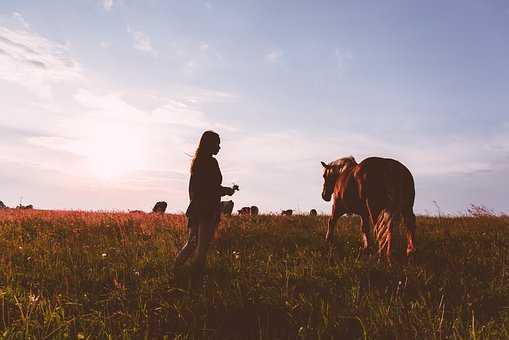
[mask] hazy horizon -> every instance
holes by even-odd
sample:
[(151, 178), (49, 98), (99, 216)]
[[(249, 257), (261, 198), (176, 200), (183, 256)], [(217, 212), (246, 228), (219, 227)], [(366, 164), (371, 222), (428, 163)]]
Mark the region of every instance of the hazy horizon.
[(498, 1), (391, 1), (385, 2), (325, 1), (306, 3), (258, 1), (254, 2), (191, 1), (183, 3), (153, 0), (142, 2), (127, 0), (41, 1), (0, 2), (0, 134), (2, 138), (0, 157), (0, 200), (12, 207), (22, 202), (43, 209), (108, 210), (150, 210), (156, 201), (168, 201), (168, 213), (186, 210), (190, 159), (204, 130), (213, 129), (221, 135), (221, 151), (217, 157), (223, 173), (223, 185), (239, 184), (240, 190), (233, 198), (237, 207), (257, 205), (262, 213), (291, 209), (306, 212), (313, 208), (328, 213), (331, 205), (321, 199), (322, 175), (321, 163), (352, 155), (359, 161), (371, 155), (398, 159), (412, 171), (416, 185), (415, 213), (437, 213), (437, 204), (443, 213), (462, 213), (472, 204), (485, 206), (498, 212), (509, 212), (506, 195), (509, 166), (509, 3)]

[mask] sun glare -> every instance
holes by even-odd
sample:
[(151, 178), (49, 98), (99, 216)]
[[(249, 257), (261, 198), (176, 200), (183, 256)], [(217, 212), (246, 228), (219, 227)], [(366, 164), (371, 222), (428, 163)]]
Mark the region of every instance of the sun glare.
[(126, 176), (132, 172), (141, 169), (144, 164), (143, 139), (139, 131), (125, 127), (108, 126), (94, 131), (93, 137), (89, 145), (88, 158), (91, 170), (94, 176), (100, 179), (107, 180), (112, 180), (121, 178)]

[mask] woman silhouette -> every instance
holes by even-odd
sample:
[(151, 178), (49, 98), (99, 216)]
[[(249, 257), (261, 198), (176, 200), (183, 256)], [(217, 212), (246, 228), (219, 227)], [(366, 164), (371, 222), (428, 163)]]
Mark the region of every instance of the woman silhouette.
[(220, 137), (216, 132), (210, 131), (205, 131), (201, 137), (200, 141), (192, 162), (190, 171), (191, 175), (189, 185), (189, 189), (190, 203), (186, 212), (189, 233), (188, 240), (176, 258), (175, 267), (182, 265), (198, 247), (195, 261), (196, 269), (200, 271), (204, 269), (208, 248), (211, 240), (220, 220), (220, 204), (221, 196), (232, 195), (239, 187), (235, 185), (231, 188), (222, 186), (222, 175), (217, 160), (212, 156), (218, 154), (220, 147)]

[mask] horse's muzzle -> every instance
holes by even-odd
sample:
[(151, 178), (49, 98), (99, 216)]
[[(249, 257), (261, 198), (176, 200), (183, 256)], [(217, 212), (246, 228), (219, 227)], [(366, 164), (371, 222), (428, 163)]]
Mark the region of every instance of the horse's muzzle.
[(331, 196), (333, 195), (328, 195), (324, 193), (322, 193), (322, 196), (323, 200), (328, 202), (331, 200)]

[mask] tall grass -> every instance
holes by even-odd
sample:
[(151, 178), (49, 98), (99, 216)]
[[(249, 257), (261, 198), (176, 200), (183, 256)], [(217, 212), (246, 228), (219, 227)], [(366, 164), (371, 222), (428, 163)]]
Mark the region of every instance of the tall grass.
[(186, 240), (185, 218), (181, 215), (1, 210), (0, 215), (0, 337), (9, 339), (30, 338), (38, 339), (63, 338), (83, 339), (108, 338), (160, 338), (193, 339), (197, 338), (308, 339), (350, 338), (355, 339), (452, 339), (509, 338), (509, 218), (493, 216), (442, 218), (418, 217), (417, 252), (408, 264), (387, 264), (376, 259), (359, 257), (359, 230), (357, 218), (341, 218), (337, 240), (332, 245), (324, 242), (326, 217), (290, 216), (224, 217), (209, 253), (207, 273), (200, 282), (193, 281), (187, 268), (174, 274), (172, 267), (175, 254)]

